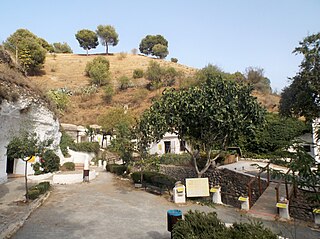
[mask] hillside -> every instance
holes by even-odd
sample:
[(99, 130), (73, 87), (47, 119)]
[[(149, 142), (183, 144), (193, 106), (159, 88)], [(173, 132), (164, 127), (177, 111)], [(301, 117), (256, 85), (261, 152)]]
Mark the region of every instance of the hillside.
[[(30, 77), (31, 81), (37, 85), (41, 89), (45, 92), (51, 89), (56, 89), (65, 87), (73, 93), (70, 97), (70, 102), (66, 111), (60, 117), (60, 122), (65, 123), (79, 124), (84, 125), (97, 123), (97, 118), (111, 107), (122, 107), (126, 106), (136, 115), (138, 115), (150, 106), (152, 98), (156, 97), (161, 94), (163, 89), (153, 91), (149, 91), (145, 89), (147, 82), (144, 78), (136, 79), (132, 78), (133, 71), (136, 69), (146, 70), (151, 60), (155, 60), (162, 66), (169, 66), (173, 67), (177, 70), (183, 72), (186, 77), (191, 76), (197, 71), (197, 69), (185, 66), (178, 63), (173, 63), (169, 61), (154, 59), (145, 56), (128, 54), (124, 55), (119, 54), (104, 56), (110, 61), (110, 69), (113, 85), (116, 90), (118, 87), (117, 79), (122, 76), (126, 76), (130, 78), (133, 87), (123, 91), (117, 91), (113, 98), (111, 103), (107, 104), (103, 98), (104, 93), (101, 89), (96, 93), (90, 96), (81, 93), (81, 89), (90, 85), (89, 78), (85, 75), (84, 70), (87, 62), (91, 61), (98, 55), (87, 55), (65, 54), (47, 55), (46, 61), (42, 75)], [(264, 105), (271, 111), (277, 111), (277, 106), (279, 102), (279, 96), (273, 95), (263, 95), (258, 92), (253, 92), (260, 102)], [(175, 87), (179, 87), (179, 82), (176, 82)]]

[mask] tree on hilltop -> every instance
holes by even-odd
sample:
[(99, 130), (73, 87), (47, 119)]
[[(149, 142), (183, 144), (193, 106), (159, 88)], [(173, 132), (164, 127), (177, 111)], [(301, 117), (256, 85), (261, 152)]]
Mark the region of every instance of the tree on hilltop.
[(147, 55), (151, 55), (156, 56), (162, 59), (166, 57), (168, 54), (168, 41), (161, 35), (147, 35), (146, 37), (142, 39), (140, 44), (139, 47), (140, 52)]
[(99, 25), (97, 28), (96, 32), (99, 38), (102, 45), (106, 47), (106, 54), (108, 54), (108, 45), (115, 46), (117, 45), (119, 41), (119, 37), (113, 26), (109, 25)]
[(98, 38), (95, 32), (92, 31), (87, 29), (82, 29), (84, 30), (79, 30), (75, 35), (75, 36), (79, 43), (80, 47), (81, 47), (85, 50), (86, 50), (88, 56), (88, 50), (93, 49), (94, 49), (99, 45)]

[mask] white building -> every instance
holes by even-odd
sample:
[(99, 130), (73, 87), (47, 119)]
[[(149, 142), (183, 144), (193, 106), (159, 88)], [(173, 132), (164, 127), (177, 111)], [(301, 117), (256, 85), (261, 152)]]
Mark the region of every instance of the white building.
[[(149, 151), (150, 154), (155, 154), (162, 155), (166, 153), (169, 153), (180, 154), (184, 152), (185, 152), (184, 145), (180, 140), (176, 134), (166, 133), (161, 140), (157, 143), (155, 143), (151, 144)], [(186, 142), (185, 145), (188, 149), (189, 147), (189, 146)]]
[(320, 133), (319, 128), (320, 130), (320, 118), (317, 119), (313, 121), (315, 122), (312, 123), (313, 137), (313, 143), (314, 147), (312, 147), (313, 153), (314, 156), (317, 162), (320, 163), (320, 140), (316, 140), (320, 138), (320, 134), (317, 138), (317, 130)]

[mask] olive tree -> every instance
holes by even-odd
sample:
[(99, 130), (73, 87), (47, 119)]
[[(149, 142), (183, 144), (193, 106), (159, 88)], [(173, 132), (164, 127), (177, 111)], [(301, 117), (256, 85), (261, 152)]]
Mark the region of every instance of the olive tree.
[(108, 54), (108, 45), (115, 46), (117, 45), (119, 41), (119, 37), (113, 26), (109, 25), (99, 25), (97, 28), (96, 32), (99, 38), (102, 45), (106, 47), (106, 54)]
[[(192, 149), (186, 149), (193, 159), (193, 164), (199, 177), (201, 177), (206, 171), (222, 154), (228, 147), (236, 142), (240, 135), (246, 135), (252, 133), (258, 127), (264, 123), (265, 114), (265, 110), (251, 94), (252, 90), (250, 86), (223, 79), (219, 76), (212, 76), (208, 75), (207, 79), (198, 86), (183, 90), (177, 90), (173, 89), (165, 90), (161, 98), (153, 103), (151, 107), (143, 114), (141, 122), (144, 124), (140, 127), (145, 131), (145, 135), (151, 135), (155, 141), (160, 140), (166, 132), (176, 133), (182, 142), (188, 141), (192, 143)], [(205, 151), (206, 155), (206, 162), (204, 168), (199, 168), (198, 161), (200, 151)]]
[(84, 30), (79, 30), (75, 35), (75, 36), (79, 43), (80, 47), (81, 47), (85, 50), (86, 50), (88, 56), (88, 51), (97, 47), (99, 43), (98, 40), (98, 38), (95, 32), (92, 31), (87, 29), (82, 29)]

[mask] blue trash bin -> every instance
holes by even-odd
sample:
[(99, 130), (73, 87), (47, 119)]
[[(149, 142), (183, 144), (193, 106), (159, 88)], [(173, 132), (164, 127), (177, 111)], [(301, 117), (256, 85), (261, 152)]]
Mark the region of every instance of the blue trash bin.
[(177, 222), (178, 220), (182, 219), (182, 214), (181, 210), (168, 210), (167, 213), (167, 228), (169, 232), (171, 232), (173, 228), (173, 227)]

